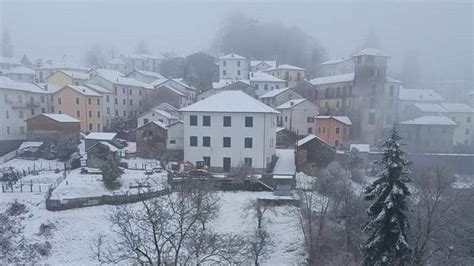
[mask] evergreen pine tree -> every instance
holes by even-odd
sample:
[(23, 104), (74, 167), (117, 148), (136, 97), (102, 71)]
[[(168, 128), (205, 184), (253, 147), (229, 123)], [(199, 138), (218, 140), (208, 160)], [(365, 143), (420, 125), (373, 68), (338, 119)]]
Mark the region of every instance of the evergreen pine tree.
[(405, 152), (401, 148), (401, 138), (394, 128), (389, 138), (385, 139), (382, 145), (384, 149), (382, 159), (376, 162), (382, 169), (375, 181), (365, 189), (365, 199), (373, 202), (368, 211), (369, 220), (364, 229), (370, 236), (362, 249), (365, 265), (403, 265), (408, 259), (411, 249), (407, 241), (406, 232), (409, 226), (406, 214), (407, 210), (407, 198), (410, 194), (406, 183), (411, 181), (409, 177), (409, 168), (410, 162), (406, 158)]
[(119, 167), (119, 159), (113, 154), (108, 154), (107, 159), (104, 163), (100, 168), (102, 172), (102, 175), (104, 183), (108, 188), (114, 188), (117, 184), (116, 182), (119, 177), (123, 174), (123, 170)]

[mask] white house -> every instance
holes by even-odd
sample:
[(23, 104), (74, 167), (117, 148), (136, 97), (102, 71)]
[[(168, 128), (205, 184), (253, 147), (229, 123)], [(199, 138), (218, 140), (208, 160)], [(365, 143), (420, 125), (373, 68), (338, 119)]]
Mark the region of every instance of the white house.
[(166, 125), (169, 125), (177, 121), (178, 121), (178, 117), (175, 116), (164, 110), (158, 109), (159, 108), (155, 108), (147, 112), (140, 116), (137, 120), (137, 126), (140, 127), (152, 121), (158, 121)]
[(250, 60), (251, 70), (253, 72), (262, 71), (271, 68), (275, 68), (277, 65), (276, 61), (268, 61), (252, 60), (251, 62)]
[(134, 70), (125, 76), (134, 78), (142, 82), (144, 82), (150, 84), (157, 80), (167, 79), (165, 77), (158, 73), (144, 70)]
[(259, 96), (276, 89), (284, 88), (286, 84), (286, 81), (278, 78), (266, 73), (262, 72), (250, 72), (250, 85), (256, 88), (255, 92), (256, 96)]
[(35, 80), (35, 71), (32, 69), (28, 68), (24, 66), (18, 66), (4, 71), (3, 74), (11, 79), (15, 81), (33, 83)]
[(167, 146), (166, 144), (167, 150), (181, 150), (181, 152), (184, 148), (184, 130), (183, 121), (179, 120), (167, 126), (168, 133)]
[(219, 75), (220, 79), (249, 79), (250, 64), (248, 60), (244, 57), (234, 53), (230, 53), (232, 54), (225, 55), (218, 58), (219, 70)]
[(277, 127), (284, 127), (289, 130), (297, 133), (297, 135), (304, 135), (313, 134), (314, 121), (315, 121), (314, 117), (318, 114), (318, 107), (313, 103), (306, 99), (293, 99), (295, 100), (290, 100), (274, 108), (282, 113), (277, 117)]
[(35, 84), (23, 82), (14, 81), (4, 76), (0, 76), (0, 116), (2, 122), (0, 126), (0, 140), (7, 140), (26, 139), (26, 124), (25, 120), (33, 116), (43, 113), (49, 113), (52, 105), (51, 100), (51, 94)]
[(282, 104), (290, 100), (297, 99), (302, 99), (303, 97), (294, 91), (290, 88), (282, 88), (280, 89), (276, 89), (259, 96), (260, 101), (272, 107), (274, 107)]
[(17, 67), (22, 66), (22, 64), (19, 60), (12, 58), (4, 57), (0, 57), (0, 73), (4, 72), (3, 71), (11, 69)]
[(255, 172), (262, 173), (270, 166), (275, 154), (276, 138), (276, 118), (279, 112), (241, 91), (235, 90), (225, 90), (196, 103), (181, 109), (184, 119), (184, 160), (194, 163), (202, 161), (210, 167), (211, 171), (228, 172), (233, 168), (244, 166), (252, 167)]

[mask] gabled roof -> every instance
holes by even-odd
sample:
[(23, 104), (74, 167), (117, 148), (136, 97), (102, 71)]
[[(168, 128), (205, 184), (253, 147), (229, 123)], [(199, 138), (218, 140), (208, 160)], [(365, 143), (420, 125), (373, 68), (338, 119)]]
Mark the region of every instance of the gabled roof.
[(164, 129), (167, 130), (168, 126), (161, 122), (157, 120), (156, 120), (149, 122), (135, 129), (136, 130), (137, 130), (146, 126), (147, 126), (151, 124), (155, 125)]
[(389, 56), (377, 49), (373, 48), (366, 48), (352, 55), (352, 57), (360, 56), (364, 55), (377, 56), (385, 57), (389, 57)]
[(85, 86), (67, 85), (63, 87), (55, 92), (56, 93), (66, 88), (69, 88), (81, 94), (86, 96), (99, 97), (102, 95), (98, 93), (90, 88)]
[(348, 60), (350, 58), (346, 58), (342, 57), (341, 58), (337, 58), (328, 60), (320, 64), (321, 65), (325, 65), (338, 64)]
[(90, 139), (95, 140), (104, 140), (108, 141), (112, 140), (116, 137), (117, 133), (105, 132), (90, 132), (85, 138), (86, 140)]
[(51, 74), (51, 76), (58, 72), (61, 72), (72, 78), (77, 79), (84, 80), (88, 80), (90, 77), (91, 76), (87, 73), (80, 72), (68, 70), (58, 70), (58, 71)]
[(153, 109), (166, 110), (164, 111), (168, 110), (177, 111), (179, 110), (177, 108), (173, 106), (168, 103), (162, 103), (160, 104)]
[(282, 64), (275, 67), (264, 70), (264, 72), (275, 70), (295, 70), (306, 71), (306, 69), (299, 67), (287, 64)]
[(110, 143), (106, 141), (100, 141), (96, 143), (87, 149), (86, 152), (88, 152), (94, 148), (95, 147), (99, 145), (103, 145), (107, 147), (108, 147), (111, 152), (115, 152), (119, 151), (119, 149)]
[(274, 108), (277, 109), (287, 109), (292, 108), (305, 101), (307, 100), (303, 98), (304, 99), (296, 99), (290, 100)]
[(261, 99), (264, 98), (272, 98), (279, 95), (280, 94), (286, 91), (292, 89), (288, 87), (288, 88), (275, 89), (268, 92), (258, 97)]
[(386, 77), (386, 82), (389, 83), (402, 83), (402, 81), (389, 77)]
[(352, 124), (349, 117), (345, 116), (316, 116), (316, 119), (334, 119), (344, 124), (348, 125), (352, 125)]
[(4, 89), (17, 90), (30, 92), (35, 93), (47, 94), (49, 92), (43, 89), (37, 85), (32, 83), (23, 82), (15, 81), (5, 76), (0, 76), (0, 89)]
[(472, 113), (474, 112), (474, 108), (466, 104), (462, 103), (443, 103), (439, 104), (448, 112), (451, 113)]
[(243, 83), (250, 86), (250, 80), (244, 79), (237, 80), (233, 79), (221, 79), (217, 82), (213, 82), (212, 84), (212, 88), (215, 89), (220, 89), (232, 84), (239, 82)]
[(18, 74), (31, 75), (35, 75), (35, 71), (34, 70), (24, 66), (17, 66), (19, 67), (15, 67), (8, 70), (6, 70), (2, 73), (7, 74)]
[(85, 84), (84, 86), (88, 87), (95, 91), (99, 93), (111, 93), (113, 92), (99, 85), (91, 84)]
[(266, 61), (256, 60), (252, 60), (250, 63), (251, 67), (254, 67), (262, 63), (264, 63), (270, 66), (271, 67), (275, 67), (277, 66), (276, 61)]
[(239, 113), (271, 113), (278, 114), (279, 112), (241, 91), (237, 90), (225, 90), (211, 96), (205, 99), (183, 108), (179, 111), (186, 112), (215, 112), (230, 113), (234, 112)]
[(437, 102), (444, 101), (444, 99), (437, 93), (433, 90), (429, 89), (407, 89), (401, 86), (399, 92), (399, 99), (403, 101), (433, 101)]
[(354, 81), (354, 73), (350, 73), (346, 74), (336, 75), (330, 76), (320, 77), (312, 79), (308, 82), (311, 83), (313, 85), (319, 85), (337, 83), (346, 82), (350, 82)]
[(244, 57), (234, 53), (232, 53), (219, 57), (219, 59), (247, 59)]
[(66, 114), (41, 114), (37, 116), (39, 116), (43, 115), (58, 122), (63, 123), (79, 123), (80, 121)]
[(129, 78), (124, 76), (121, 72), (113, 70), (103, 69), (94, 69), (95, 72), (96, 70), (97, 75), (110, 82), (114, 84), (124, 85), (127, 86), (140, 87), (148, 89), (154, 89), (152, 88), (154, 87), (149, 84), (142, 82), (139, 81), (133, 78)]
[(157, 87), (157, 89), (164, 88), (165, 88), (173, 92), (178, 95), (183, 97), (186, 96), (186, 95), (177, 89), (173, 88), (173, 87), (168, 85), (168, 84), (164, 85), (161, 85)]
[(299, 147), (305, 144), (314, 139), (316, 139), (323, 143), (327, 144), (325, 145), (330, 145), (326, 143), (326, 142), (315, 135), (313, 134), (309, 134), (309, 135), (297, 141), (297, 146)]
[(165, 77), (158, 73), (150, 71), (140, 70), (136, 70), (136, 69), (129, 74), (129, 75), (135, 72), (136, 72), (144, 76), (152, 77), (158, 79), (165, 79)]
[(405, 125), (439, 125), (456, 126), (457, 124), (446, 116), (421, 116), (423, 117), (416, 118), (414, 119), (401, 122), (400, 124)]
[(414, 104), (414, 108), (415, 107), (421, 111), (424, 112), (443, 113), (447, 112), (446, 111), (446, 109), (441, 105), (437, 103), (418, 103)]
[(250, 72), (250, 81), (257, 82), (261, 81), (268, 82), (280, 82), (284, 83), (287, 81), (278, 78), (269, 74), (262, 72)]

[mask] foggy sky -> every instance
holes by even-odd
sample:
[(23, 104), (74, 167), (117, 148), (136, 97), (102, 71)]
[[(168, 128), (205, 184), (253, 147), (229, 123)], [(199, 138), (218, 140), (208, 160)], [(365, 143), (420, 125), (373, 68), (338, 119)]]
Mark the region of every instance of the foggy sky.
[(353, 3), (342, 1), (335, 2), (319, 1), (261, 1), (256, 2), (222, 1), (122, 1), (103, 0), (99, 1), (52, 1), (0, 0), (1, 26), (9, 28), (15, 47), (15, 56), (20, 57), (25, 53), (31, 58), (47, 58), (60, 59), (65, 55), (77, 61), (82, 59), (83, 52), (92, 45), (113, 46), (117, 53), (124, 52), (132, 52), (137, 42), (143, 40), (154, 54), (171, 51), (184, 55), (209, 48), (224, 18), (233, 12), (238, 11), (245, 13), (263, 22), (278, 21), (290, 26), (298, 26), (322, 44), (326, 49), (330, 58), (350, 55), (359, 47), (371, 29), (376, 35), (384, 51), (392, 56), (390, 63), (391, 72), (399, 73), (401, 63), (407, 51), (415, 51), (418, 55), (423, 75), (435, 79), (473, 79), (473, 6), (471, 2), (385, 1), (360, 1)]

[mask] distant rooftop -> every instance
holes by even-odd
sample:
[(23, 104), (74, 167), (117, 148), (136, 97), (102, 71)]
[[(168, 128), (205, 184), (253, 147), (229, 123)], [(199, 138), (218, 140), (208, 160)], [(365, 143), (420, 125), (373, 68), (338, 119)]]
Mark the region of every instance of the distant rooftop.
[(388, 57), (389, 57), (388, 55), (384, 53), (377, 49), (373, 48), (367, 48), (358, 52), (351, 56), (353, 57), (365, 55), (375, 56)]
[(35, 71), (34, 70), (24, 66), (17, 66), (19, 67), (15, 67), (8, 70), (3, 71), (4, 74), (20, 74), (31, 75), (35, 75)]
[(117, 133), (101, 132), (91, 132), (85, 137), (86, 141), (87, 139), (98, 140), (112, 140), (116, 137)]
[(65, 123), (67, 123), (80, 122), (80, 121), (66, 114), (41, 114), (54, 120), (58, 122)]
[(403, 87), (400, 87), (399, 95), (399, 99), (403, 101), (444, 101), (444, 99), (437, 93), (433, 90), (429, 89), (407, 89)]
[(288, 88), (275, 89), (267, 92), (267, 93), (264, 94), (258, 97), (261, 99), (264, 98), (271, 98), (276, 96), (290, 89), (292, 89), (288, 87)]
[(262, 63), (265, 63), (271, 67), (275, 67), (277, 66), (276, 61), (267, 61), (257, 60), (253, 60), (250, 62), (252, 67), (254, 67)]
[(354, 81), (354, 73), (350, 73), (346, 74), (336, 75), (330, 76), (320, 77), (312, 79), (308, 82), (311, 83), (313, 85), (319, 85), (328, 84), (345, 82), (349, 82)]
[[(81, 94), (86, 95), (84, 96), (89, 96), (100, 97), (101, 95), (92, 89), (88, 87), (84, 86), (68, 85), (67, 85), (62, 88), (66, 87), (70, 88)], [(60, 90), (62, 90), (61, 88)]]
[(280, 65), (275, 66), (277, 67), (270, 68), (266, 70), (264, 70), (264, 72), (269, 71), (282, 69), (283, 70), (296, 70), (305, 71), (306, 69), (299, 67), (287, 64), (282, 64)]
[(446, 116), (421, 116), (423, 117), (416, 118), (414, 119), (401, 122), (400, 124), (405, 125), (443, 125), (456, 126), (457, 124)]
[(262, 72), (250, 72), (250, 81), (259, 82), (259, 81), (268, 82), (281, 82), (283, 83), (287, 81), (278, 78), (269, 74)]
[(240, 55), (233, 53), (232, 53), (219, 57), (219, 59), (246, 59), (246, 58)]
[(303, 98), (304, 99), (293, 99), (286, 102), (274, 108), (277, 109), (288, 109), (298, 105), (299, 104), (307, 100)]
[(23, 82), (15, 81), (5, 76), (0, 76), (0, 88), (6, 89), (17, 90), (26, 91), (34, 93), (50, 93), (37, 85), (32, 83)]
[(336, 120), (344, 124), (348, 125), (352, 125), (351, 121), (350, 121), (349, 117), (345, 116), (316, 116), (316, 119), (329, 119), (331, 118)]
[(328, 65), (341, 63), (346, 61), (350, 58), (346, 58), (342, 57), (341, 58), (331, 59), (324, 62), (319, 65)]

